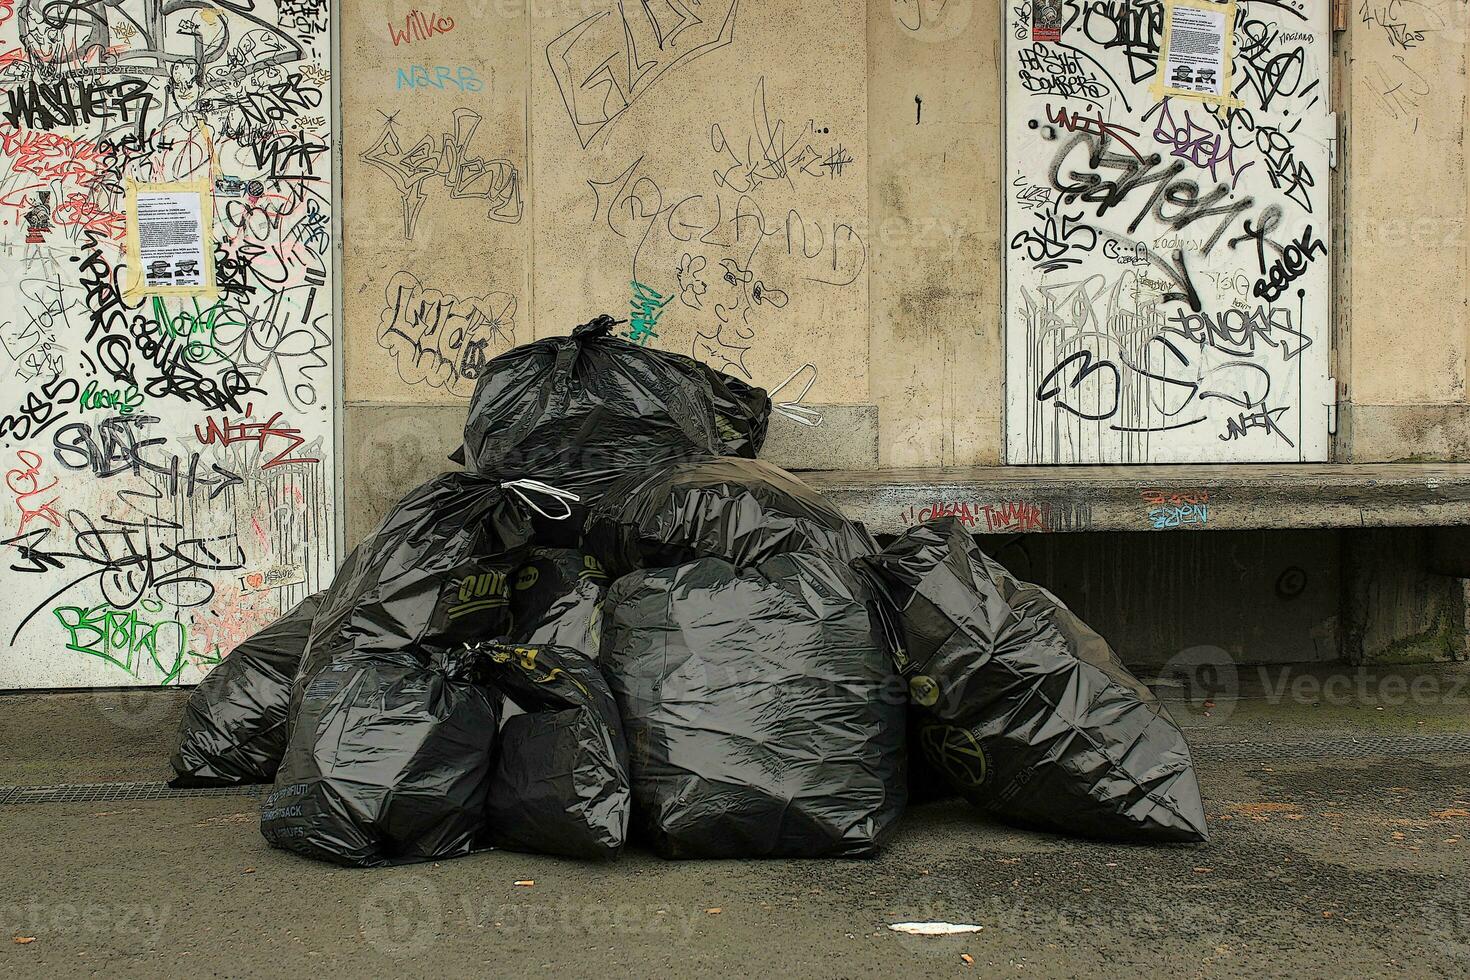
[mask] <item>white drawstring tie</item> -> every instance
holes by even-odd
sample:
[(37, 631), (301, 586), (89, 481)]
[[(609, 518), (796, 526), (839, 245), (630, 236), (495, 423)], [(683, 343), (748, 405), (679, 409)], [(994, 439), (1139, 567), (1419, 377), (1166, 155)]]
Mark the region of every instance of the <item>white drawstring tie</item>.
[[(501, 488), (514, 494), (532, 510), (549, 520), (565, 520), (572, 516), (571, 502), (580, 502), (579, 495), (533, 479), (519, 479), (500, 483)], [(542, 508), (533, 498), (533, 494), (553, 500), (562, 507), (563, 512), (559, 514), (550, 513)]]

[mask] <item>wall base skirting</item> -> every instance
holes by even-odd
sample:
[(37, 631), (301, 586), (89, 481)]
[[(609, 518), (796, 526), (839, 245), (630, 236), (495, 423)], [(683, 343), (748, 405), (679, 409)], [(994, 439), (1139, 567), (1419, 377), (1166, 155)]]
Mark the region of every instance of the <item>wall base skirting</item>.
[(1344, 402), (1339, 410), (1343, 425), (1339, 434), (1338, 455), (1341, 462), (1358, 463), (1401, 462), (1455, 462), (1470, 458), (1470, 404), (1444, 404), (1376, 405)]

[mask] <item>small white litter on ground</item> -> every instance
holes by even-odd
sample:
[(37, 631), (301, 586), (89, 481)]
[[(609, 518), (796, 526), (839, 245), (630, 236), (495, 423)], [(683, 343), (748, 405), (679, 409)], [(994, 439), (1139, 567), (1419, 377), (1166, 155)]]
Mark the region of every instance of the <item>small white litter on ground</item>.
[(926, 936), (935, 936), (974, 933), (982, 931), (983, 927), (975, 924), (958, 924), (946, 922), (905, 922), (891, 924), (887, 927), (892, 931), (913, 935)]

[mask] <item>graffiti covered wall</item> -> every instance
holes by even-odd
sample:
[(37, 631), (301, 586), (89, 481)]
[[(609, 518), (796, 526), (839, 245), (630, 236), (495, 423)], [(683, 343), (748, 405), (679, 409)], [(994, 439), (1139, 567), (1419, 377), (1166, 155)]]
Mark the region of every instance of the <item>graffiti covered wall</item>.
[(1330, 5), (1302, 0), (1038, 0), (1016, 5), (1007, 25), (1007, 459), (1013, 463), (1120, 463), (1326, 461), (1335, 391), (1329, 376), (1331, 341)]
[[(770, 6), (730, 0), (691, 5), (609, 3), (570, 19), (532, 19), (536, 62), (532, 146), (537, 167), (534, 282), (539, 331), (560, 332), (594, 306), (627, 316), (627, 333), (639, 341), (685, 353), (777, 393), (777, 401), (867, 402), (869, 368), (865, 326), (872, 231), (868, 217), (868, 128), (865, 93), (866, 31), (861, 5), (834, 1)], [(629, 73), (598, 74), (602, 64), (635, 66)]]
[[(345, 216), (348, 438), (351, 473), (411, 483), (441, 468), (455, 436), (452, 405), (462, 410), (486, 361), (520, 343), (565, 332), (604, 311), (628, 321), (619, 329), (635, 342), (687, 354), (775, 391), (793, 429), (812, 430), (833, 420), (877, 444), (869, 387), (868, 303), (873, 234), (868, 212), (865, 4), (851, 0), (757, 5), (744, 0), (633, 4), (615, 2), (478, 4), (453, 0), (430, 8), (395, 2), (354, 11), (344, 26), (344, 178), (353, 202)], [(396, 407), (445, 406), (432, 420)], [(349, 533), (361, 533), (365, 522), (353, 517)]]
[(783, 401), (865, 401), (867, 394), (867, 344), (854, 342), (852, 326), (866, 323), (868, 247), (864, 23), (861, 4), (830, 2), (764, 8), (737, 0), (637, 5), (608, 1), (568, 4), (444, 4), (430, 9), (395, 3), (356, 13), (347, 27), (352, 74), (346, 89), (346, 181), (364, 196), (348, 216), (353, 286), (347, 296), (349, 322), (374, 325), (349, 338), (348, 401), (451, 403), (467, 398), (485, 361), (521, 342), (560, 333), (605, 310), (628, 320), (623, 332), (638, 341), (702, 358), (738, 376), (782, 391)]
[(326, 0), (76, 0), (0, 2), (0, 459), (5, 478), (0, 539), (0, 688), (194, 683), (243, 639), (325, 581), (334, 569), (334, 407), (331, 57)]
[[(349, 9), (344, 26), (344, 171), (353, 193), (347, 214), (347, 471), (351, 485), (381, 487), (367, 507), (348, 502), (359, 535), (393, 497), (444, 466), (478, 363), (514, 342), (564, 331), (588, 309), (637, 318), (650, 343), (691, 351), (696, 337), (736, 351), (760, 383), (778, 385), (810, 360), (820, 371), (806, 398), (826, 415), (801, 448), (833, 446), (860, 432), (877, 461), (812, 452), (780, 457), (783, 465), (844, 468), (995, 464), (1003, 458), (1003, 315), (1025, 307), (1002, 296), (1004, 267), (1051, 249), (1040, 203), (1057, 145), (1024, 125), (1067, 107), (1067, 122), (1088, 125), (1086, 92), (1051, 90), (1042, 58), (1029, 71), (1021, 140), (1038, 151), (1032, 183), (1003, 166), (1006, 90), (1021, 81), (1016, 29), (1032, 47), (1030, 0), (884, 0), (740, 2), (727, 43), (712, 25), (724, 5), (446, 0), (431, 7), (396, 1)], [(1132, 183), (1123, 201), (1077, 220), (1099, 232), (1094, 259), (1127, 274), (1116, 230), (1171, 263), (1179, 247), (1202, 308), (1160, 302), (1173, 280), (1149, 258), (1132, 291), (1102, 334), (1135, 315), (1141, 332), (1162, 315), (1165, 341), (1104, 357), (1140, 397), (1100, 427), (1114, 459), (1164, 459), (1179, 437), (1111, 430), (1199, 418), (1177, 411), (1181, 398), (1208, 411), (1192, 439), (1230, 457), (1316, 458), (1327, 421), (1326, 359), (1334, 346), (1343, 412), (1334, 446), (1342, 460), (1453, 459), (1470, 452), (1464, 140), (1467, 0), (1349, 3), (1345, 26), (1328, 40), (1328, 0), (1241, 4), (1232, 27), (1236, 125), (1223, 145), (1190, 131), (1217, 119), (1173, 98), (1165, 121), (1147, 75), (1160, 43), (1159, 3), (1067, 0), (1059, 33), (1121, 80), (1133, 109), (1119, 111), (1131, 145), (1162, 163)], [(1334, 257), (1341, 284), (1334, 332), (1322, 254), (1273, 301), (1253, 296), (1262, 269), (1239, 213), (1205, 256), (1219, 220), (1247, 196), (1289, 222), (1267, 236), (1268, 271), (1310, 224)], [(868, 260), (849, 287), (806, 281), (774, 215), (796, 209), (820, 240), (810, 216), (824, 210), (862, 236)], [(752, 114), (762, 77), (776, 163), (752, 193), (722, 162), (715, 140), (765, 162), (764, 120)], [(761, 207), (734, 220), (766, 269), (738, 264), (725, 281), (722, 249), (742, 196)], [(1190, 394), (1180, 357), (1217, 374), (1273, 378), (1264, 408), (1259, 381)], [(741, 328), (726, 329), (713, 290), (759, 283), (762, 303), (739, 298)], [(1076, 387), (1075, 360), (1053, 380), (1074, 409), (1112, 373), (1101, 366)], [(1193, 183), (1204, 203), (1224, 180), (1228, 190), (1181, 231), (1151, 215), (1183, 216)], [(1324, 120), (1299, 114), (1339, 110), (1344, 152), (1329, 171)], [(1090, 161), (1079, 143), (1067, 170), (1120, 183)], [(1183, 165), (1132, 235), (1127, 230), (1176, 164)], [(1055, 363), (1010, 387), (1034, 396)], [(850, 177), (866, 181), (866, 212), (845, 196)], [(1113, 296), (1080, 293), (1102, 323)], [(1346, 204), (1337, 235), (1326, 234), (1334, 203)], [(1211, 149), (1232, 150), (1237, 174), (1222, 156), (1210, 174)], [(1171, 379), (1155, 384), (1127, 361)], [(1027, 223), (1006, 231), (1007, 208)], [(788, 305), (763, 302), (773, 285)], [(1087, 241), (1069, 220), (1073, 249)]]

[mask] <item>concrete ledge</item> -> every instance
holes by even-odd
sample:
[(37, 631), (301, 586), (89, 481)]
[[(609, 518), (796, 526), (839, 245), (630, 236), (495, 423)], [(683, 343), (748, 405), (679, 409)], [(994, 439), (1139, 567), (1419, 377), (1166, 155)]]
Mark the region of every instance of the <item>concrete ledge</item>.
[(1107, 467), (990, 467), (864, 471), (832, 470), (802, 473), (801, 477), (875, 532), (892, 534), (936, 516), (956, 515), (977, 533), (1000, 534), (1073, 531), (1236, 530), (1299, 528), (1446, 526), (1470, 525), (1470, 464), (1299, 464), (1287, 465)]
[[(464, 404), (434, 405), (399, 405), (348, 403), (345, 414), (348, 545), (355, 545), (407, 491), (445, 471), (457, 468), (446, 457), (460, 445), (467, 410)], [(852, 470), (875, 470), (878, 460), (878, 409), (874, 406), (813, 405), (807, 407), (823, 420), (816, 426), (804, 426), (778, 414), (773, 415), (762, 458), (789, 469), (814, 468)]]

